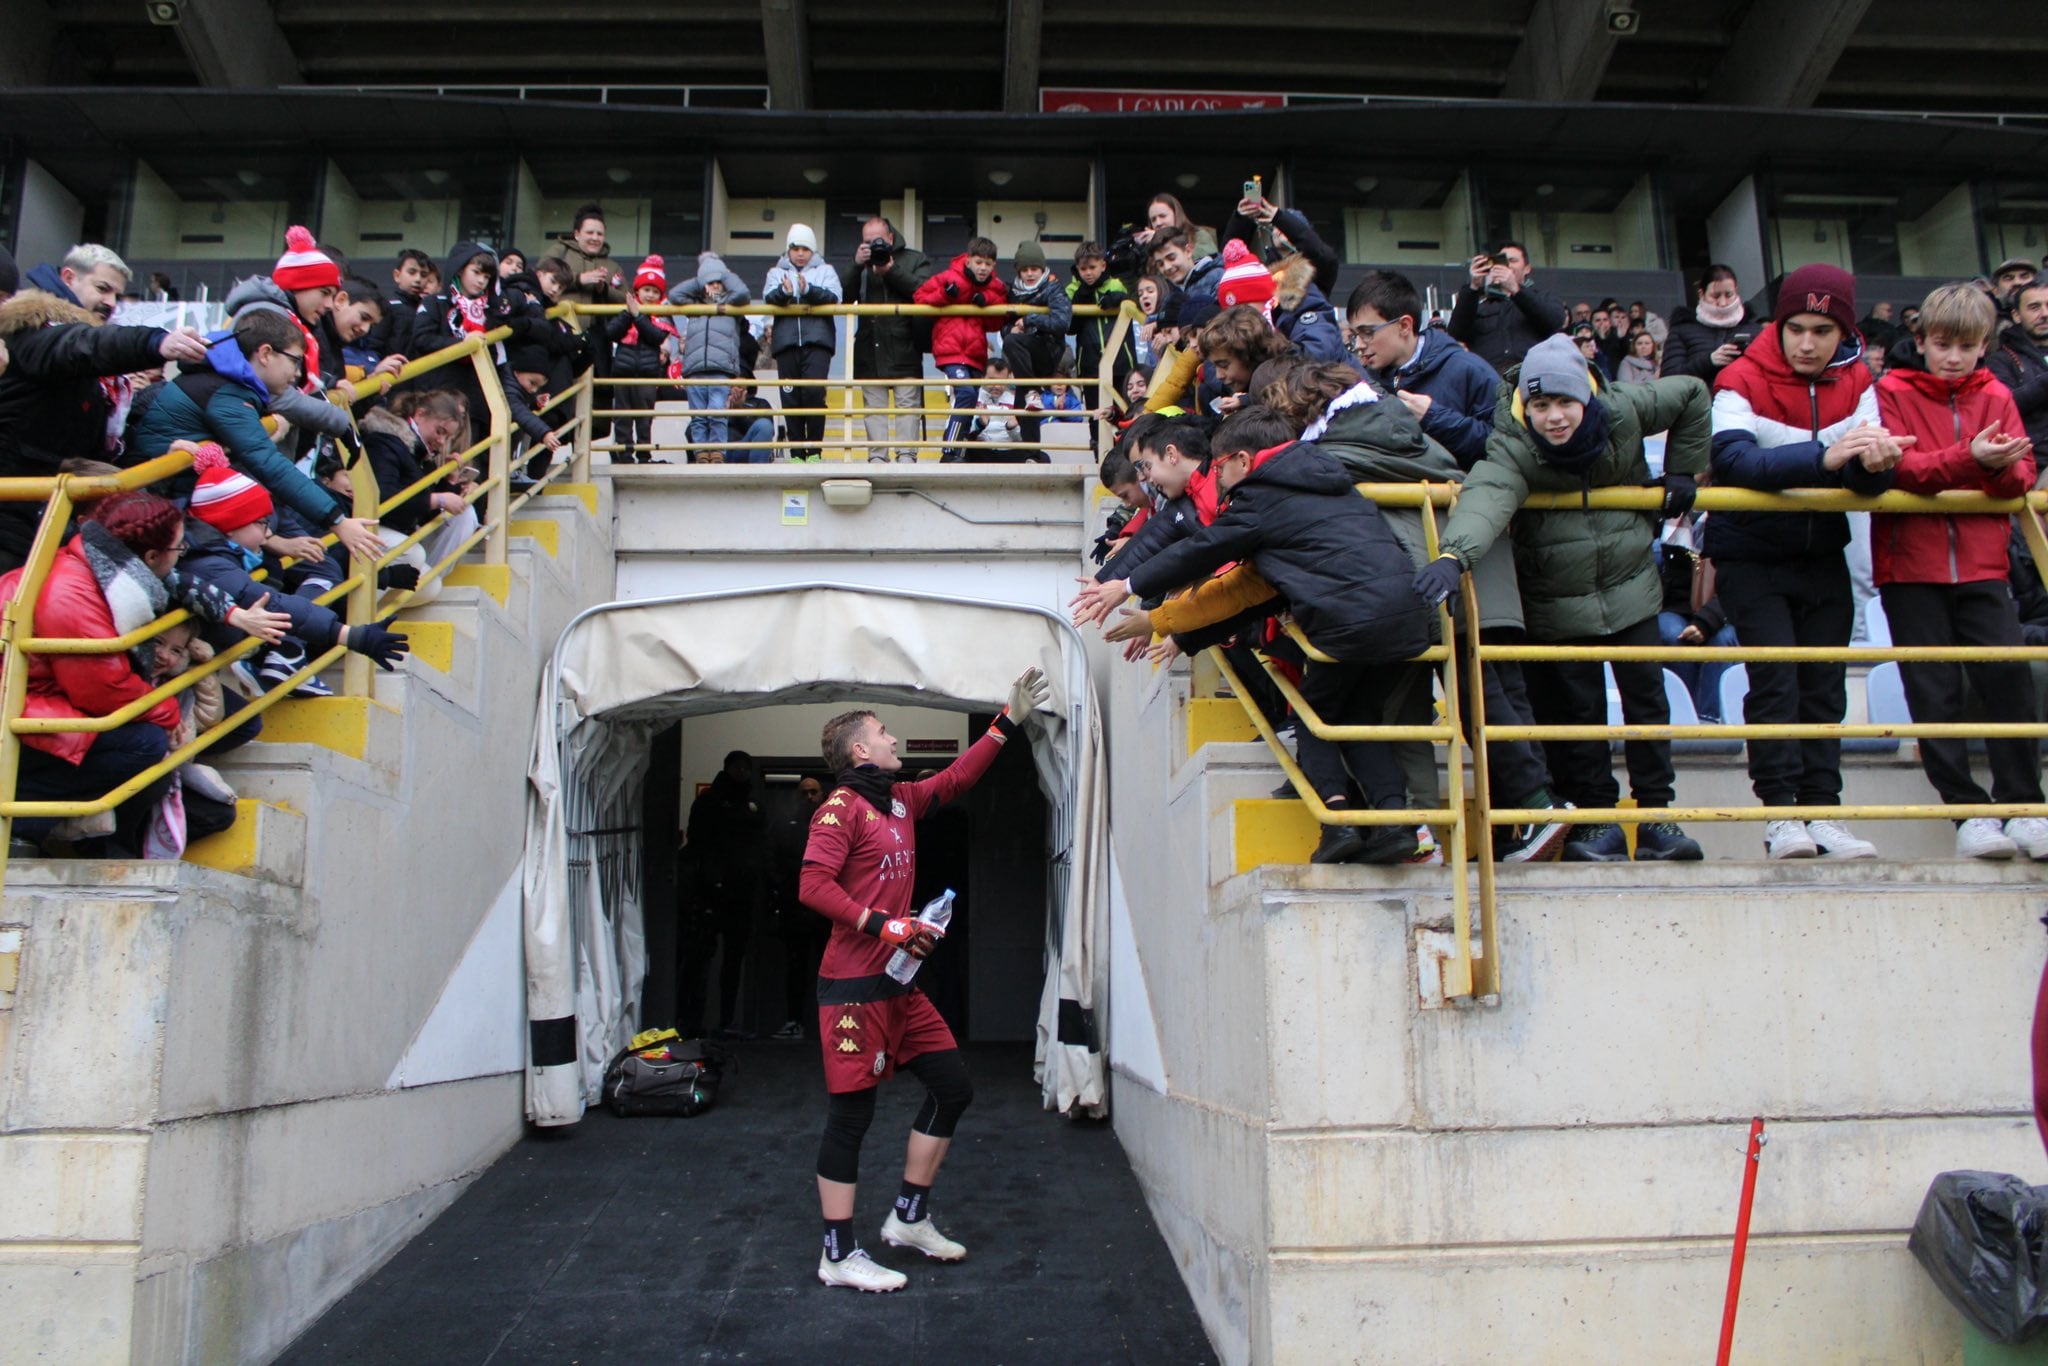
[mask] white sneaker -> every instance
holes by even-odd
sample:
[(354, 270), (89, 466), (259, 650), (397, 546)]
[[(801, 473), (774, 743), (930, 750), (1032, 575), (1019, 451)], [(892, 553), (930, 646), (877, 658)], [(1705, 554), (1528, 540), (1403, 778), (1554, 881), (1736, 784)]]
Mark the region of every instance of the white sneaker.
[(1402, 861), (1405, 865), (1428, 866), (1441, 866), (1444, 861), (1443, 853), (1430, 826), (1424, 824), (1416, 827), (1416, 849), (1414, 854)]
[(1956, 856), (1996, 860), (2010, 859), (2017, 851), (2017, 844), (2006, 835), (2000, 821), (1990, 818), (1969, 818), (1957, 828), (1956, 845)]
[[(1840, 860), (1876, 858), (1878, 848), (1871, 842), (1854, 836), (1841, 824), (1832, 820), (1822, 819), (1807, 822), (1805, 830), (1823, 858)], [(2043, 821), (2044, 845), (2048, 845), (2048, 821)]]
[(939, 1232), (929, 1217), (913, 1223), (902, 1222), (892, 1208), (881, 1229), (881, 1237), (889, 1246), (914, 1248), (932, 1259), (949, 1262), (963, 1260), (967, 1250), (963, 1245), (949, 1239)]
[(821, 1250), (817, 1278), (826, 1286), (843, 1286), (866, 1292), (885, 1293), (901, 1290), (908, 1283), (905, 1275), (874, 1262), (863, 1249), (857, 1248), (840, 1261), (834, 1262)]
[(2048, 859), (2048, 818), (2034, 817), (2024, 817), (2009, 819), (2004, 826), (2004, 833), (2030, 858), (2038, 860)]
[(1805, 823), (1795, 820), (1777, 820), (1766, 823), (1765, 838), (1767, 858), (1777, 860), (1814, 857), (1820, 852), (1815, 840), (1811, 837)]

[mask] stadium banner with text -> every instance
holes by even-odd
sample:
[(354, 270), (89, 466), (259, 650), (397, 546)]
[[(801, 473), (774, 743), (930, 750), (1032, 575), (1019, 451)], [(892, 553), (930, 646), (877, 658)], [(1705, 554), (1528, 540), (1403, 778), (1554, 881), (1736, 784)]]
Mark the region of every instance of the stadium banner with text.
[(1041, 112), (1118, 112), (1151, 113), (1279, 108), (1288, 105), (1288, 95), (1280, 93), (1239, 92), (1208, 92), (1107, 88), (1063, 88), (1041, 87)]

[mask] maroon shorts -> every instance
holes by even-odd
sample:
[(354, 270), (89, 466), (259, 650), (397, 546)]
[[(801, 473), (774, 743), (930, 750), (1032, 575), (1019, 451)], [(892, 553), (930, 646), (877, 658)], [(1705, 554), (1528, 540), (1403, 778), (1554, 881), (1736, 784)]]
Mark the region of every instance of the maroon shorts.
[(915, 990), (905, 995), (877, 1001), (819, 1007), (820, 1031), (828, 1093), (850, 1093), (872, 1088), (894, 1073), (898, 1065), (922, 1055), (958, 1047), (942, 1016), (923, 993)]

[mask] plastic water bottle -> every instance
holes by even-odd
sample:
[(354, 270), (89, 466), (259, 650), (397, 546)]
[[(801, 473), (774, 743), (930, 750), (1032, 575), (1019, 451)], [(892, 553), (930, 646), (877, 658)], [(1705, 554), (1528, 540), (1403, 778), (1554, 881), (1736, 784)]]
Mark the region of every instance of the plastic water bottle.
[[(917, 919), (943, 935), (951, 920), (955, 898), (955, 890), (948, 888), (926, 905), (920, 912)], [(900, 983), (909, 984), (922, 964), (922, 960), (915, 957), (904, 948), (899, 948), (887, 962), (885, 970), (889, 976)]]

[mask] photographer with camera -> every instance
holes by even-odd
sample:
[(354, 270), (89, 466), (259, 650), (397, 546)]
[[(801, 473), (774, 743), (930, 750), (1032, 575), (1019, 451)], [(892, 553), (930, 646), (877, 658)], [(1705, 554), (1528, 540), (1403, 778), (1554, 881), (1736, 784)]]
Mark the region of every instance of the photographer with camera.
[(1504, 375), (1538, 342), (1565, 329), (1568, 310), (1563, 303), (1527, 284), (1531, 271), (1525, 247), (1513, 241), (1503, 243), (1492, 252), (1475, 255), (1470, 262), (1469, 288), (1459, 291), (1446, 327), (1449, 334)]
[[(844, 297), (854, 303), (912, 304), (917, 288), (934, 274), (934, 263), (922, 253), (903, 244), (897, 231), (887, 218), (876, 216), (862, 224), (862, 242), (850, 264), (838, 268)], [(922, 374), (922, 356), (929, 348), (930, 320), (895, 316), (863, 316), (856, 318), (853, 345), (854, 375), (863, 380), (897, 381)], [(873, 383), (862, 385), (862, 406), (871, 410), (891, 405), (906, 410), (893, 417), (873, 413), (865, 418), (866, 439), (873, 441), (893, 440), (898, 462), (915, 462), (921, 434), (922, 389), (917, 384)], [(879, 446), (869, 449), (869, 461), (886, 463), (891, 452)]]

